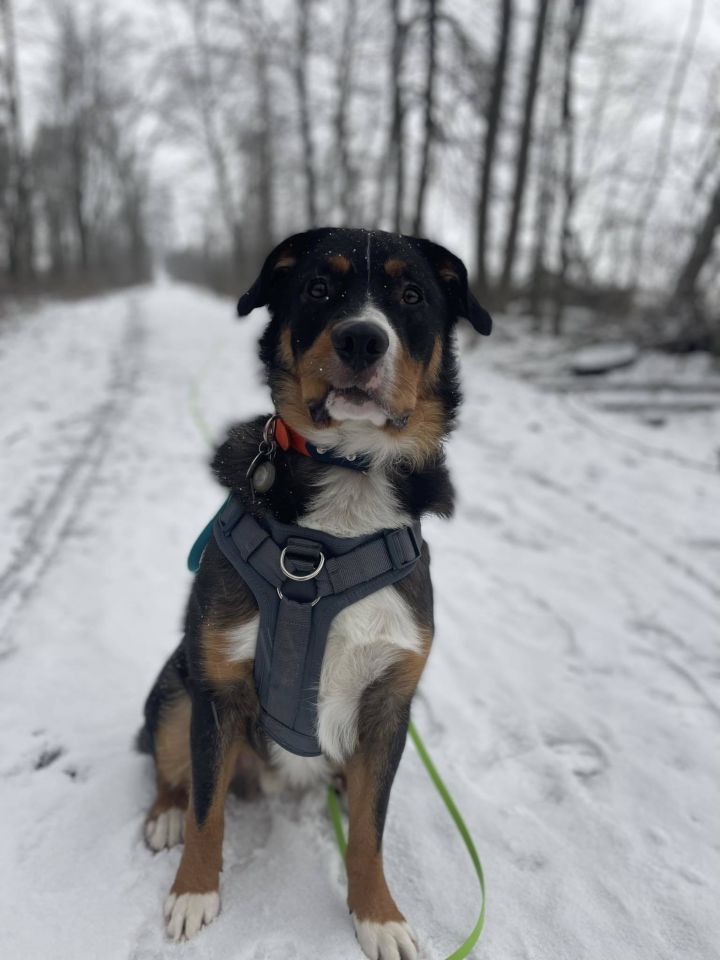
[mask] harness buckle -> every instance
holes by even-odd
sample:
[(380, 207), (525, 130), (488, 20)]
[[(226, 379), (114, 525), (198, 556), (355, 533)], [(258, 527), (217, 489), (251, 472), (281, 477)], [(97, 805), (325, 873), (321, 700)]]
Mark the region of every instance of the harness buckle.
[[(385, 543), (394, 569), (399, 570), (415, 562), (421, 556), (421, 547), (412, 525), (402, 529), (394, 530), (384, 534)], [(403, 536), (405, 533), (408, 536), (412, 550), (412, 556), (408, 557), (404, 548)]]

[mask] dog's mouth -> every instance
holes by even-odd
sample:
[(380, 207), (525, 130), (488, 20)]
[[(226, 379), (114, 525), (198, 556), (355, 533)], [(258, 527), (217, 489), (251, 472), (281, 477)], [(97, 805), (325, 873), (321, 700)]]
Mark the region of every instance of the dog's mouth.
[(389, 423), (399, 428), (405, 427), (409, 414), (398, 414), (392, 410), (377, 391), (356, 385), (346, 386), (330, 386), (326, 395), (322, 400), (313, 401), (309, 405), (309, 411), (314, 422), (319, 425), (326, 425), (330, 419), (339, 422), (352, 420), (369, 422), (377, 427), (384, 427)]

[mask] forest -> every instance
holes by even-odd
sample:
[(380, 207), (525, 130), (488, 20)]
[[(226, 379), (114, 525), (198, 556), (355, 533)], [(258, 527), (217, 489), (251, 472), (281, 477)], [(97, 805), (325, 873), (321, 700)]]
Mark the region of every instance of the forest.
[(77, 292), (146, 281), (154, 270), (236, 294), (272, 245), (291, 232), (319, 224), (351, 225), (435, 237), (464, 254), (479, 297), (495, 310), (527, 314), (534, 330), (560, 334), (581, 315), (599, 340), (617, 335), (671, 351), (720, 350), (720, 57), (720, 10), (705, 0), (678, 1), (673, 32), (641, 30), (623, 0), (370, 0), (361, 4), (348, 0), (166, 0), (153, 9), (66, 0), (0, 0), (0, 290)]

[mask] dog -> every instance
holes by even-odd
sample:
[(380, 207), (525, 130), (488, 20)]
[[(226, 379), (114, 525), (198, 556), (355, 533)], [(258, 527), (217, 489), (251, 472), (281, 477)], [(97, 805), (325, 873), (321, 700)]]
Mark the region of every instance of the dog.
[[(266, 306), (271, 317), (258, 345), (275, 414), (232, 427), (211, 462), (216, 477), (250, 515), (340, 538), (360, 538), (407, 527), (425, 514), (452, 515), (454, 494), (444, 457), (444, 443), (453, 426), (461, 398), (455, 348), (455, 323), (464, 318), (482, 335), (491, 333), (491, 318), (470, 293), (466, 268), (457, 256), (429, 240), (377, 231), (322, 227), (289, 237), (269, 254), (255, 283), (238, 301), (239, 316)], [(188, 601), (182, 642), (166, 663), (148, 697), (138, 745), (154, 757), (157, 792), (145, 823), (145, 840), (154, 851), (185, 841), (181, 861), (165, 907), (166, 930), (174, 940), (189, 939), (218, 915), (225, 795), (239, 770), (268, 786), (279, 783), (298, 788), (341, 777), (348, 803), (347, 900), (359, 945), (369, 958), (417, 958), (417, 940), (388, 889), (383, 869), (382, 840), (391, 787), (405, 744), (411, 704), (433, 641), (433, 600), (428, 546), (423, 543), (410, 574), (342, 609), (328, 627), (315, 705), (320, 756), (297, 756), (264, 732), (253, 669), (258, 640), (258, 606), (254, 594), (212, 538), (205, 549)], [(253, 473), (271, 422), (287, 443), (269, 437), (273, 449), (271, 484), (257, 482)]]

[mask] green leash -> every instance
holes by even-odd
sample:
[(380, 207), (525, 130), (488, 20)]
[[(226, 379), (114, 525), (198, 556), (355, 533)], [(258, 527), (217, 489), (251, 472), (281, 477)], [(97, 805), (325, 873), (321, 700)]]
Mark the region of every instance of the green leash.
[[(486, 899), (484, 875), (480, 858), (466, 824), (446, 786), (435, 766), (417, 730), (411, 720), (408, 728), (408, 732), (426, 770), (442, 799), (460, 834), (475, 868), (481, 893), (481, 908), (474, 928), (461, 946), (445, 959), (447, 960), (462, 960), (468, 956), (480, 937), (484, 925), (486, 908)], [(327, 795), (327, 806), (335, 832), (337, 843), (341, 856), (345, 858), (347, 847), (339, 801), (338, 793), (330, 786)]]
[[(481, 896), (481, 908), (474, 928), (460, 947), (445, 960), (462, 960), (468, 956), (477, 942), (484, 927), (486, 908), (486, 896), (484, 874), (480, 858), (466, 824), (445, 784), (437, 770), (414, 724), (410, 720), (408, 733), (428, 774), (444, 803), (462, 838), (477, 875)], [(338, 793), (331, 787), (327, 789), (327, 807), (333, 826), (340, 854), (344, 861), (347, 847)], [(197, 376), (190, 386), (190, 413), (199, 433), (209, 445), (213, 444), (212, 432), (201, 411), (199, 400), (199, 386)], [(188, 557), (188, 569), (193, 573), (197, 571), (204, 550), (211, 535), (216, 513), (199, 535), (192, 547)]]

